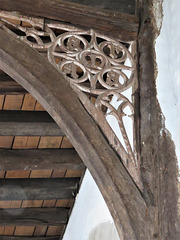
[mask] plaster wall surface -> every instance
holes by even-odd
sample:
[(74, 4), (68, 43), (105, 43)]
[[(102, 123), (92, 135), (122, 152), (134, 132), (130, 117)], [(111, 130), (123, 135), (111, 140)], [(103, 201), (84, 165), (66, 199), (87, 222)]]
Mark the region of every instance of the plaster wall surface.
[(164, 15), (160, 34), (156, 41), (156, 55), (158, 68), (157, 85), (157, 90), (158, 98), (165, 120), (165, 126), (170, 133), (175, 144), (177, 158), (180, 167), (180, 50), (179, 46), (180, 36), (180, 31), (179, 27), (180, 21), (180, 0), (164, 0), (163, 5), (163, 15)]
[(82, 184), (73, 209), (69, 222), (64, 235), (63, 240), (119, 240), (118, 234), (114, 223), (110, 213), (104, 200), (96, 184), (93, 179), (88, 170), (87, 170)]

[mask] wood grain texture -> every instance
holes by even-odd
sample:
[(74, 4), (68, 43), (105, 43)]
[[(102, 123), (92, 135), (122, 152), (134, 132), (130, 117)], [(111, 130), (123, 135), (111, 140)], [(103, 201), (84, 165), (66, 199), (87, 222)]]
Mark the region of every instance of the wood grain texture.
[[(38, 137), (34, 136), (15, 136), (14, 139), (13, 146), (12, 144), (12, 149), (36, 149), (38, 146), (39, 141), (40, 137), (36, 136)], [(6, 137), (5, 135), (4, 137)]]
[(61, 144), (61, 148), (73, 148), (73, 146), (69, 140), (66, 136), (64, 136)]
[(4, 98), (3, 94), (1, 97), (0, 95), (0, 110), (2, 110), (3, 106)]
[(9, 148), (7, 149), (11, 148), (13, 140), (13, 136), (0, 136), (0, 148)]
[(45, 200), (54, 199), (66, 199), (73, 198), (75, 193), (77, 189), (79, 178), (58, 178), (60, 179), (52, 178), (48, 179), (38, 178), (31, 178), (26, 179), (0, 179), (0, 201), (21, 200), (38, 200), (47, 199)]
[(89, 6), (96, 8), (109, 10), (122, 12), (123, 13), (135, 14), (135, 0), (100, 0), (64, 0), (65, 2), (69, 2), (81, 4)]
[(42, 136), (40, 140), (38, 148), (41, 149), (51, 148), (55, 148), (56, 149), (60, 147), (62, 141), (62, 137), (54, 137)]
[(41, 103), (36, 102), (35, 109), (35, 111), (45, 111), (45, 109), (39, 104)]
[(0, 75), (0, 95), (17, 95), (27, 93), (27, 91), (20, 85), (9, 76), (4, 74), (2, 75)]
[(43, 205), (41, 206), (46, 207), (54, 207), (56, 203), (56, 200), (54, 199), (50, 200), (45, 200), (43, 201)]
[(31, 111), (35, 109), (36, 102), (37, 102), (35, 98), (33, 98), (30, 94), (26, 94), (24, 98), (23, 104), (21, 110), (28, 111), (30, 111), (31, 109)]
[(3, 236), (4, 235), (11, 235), (9, 236), (13, 235), (15, 227), (16, 226), (6, 226), (4, 230)]
[(45, 235), (47, 228), (47, 226), (37, 226), (35, 227), (34, 236), (41, 236)]
[(48, 170), (32, 170), (30, 176), (30, 178), (50, 178), (52, 174), (53, 169), (52, 171), (52, 169)]
[(26, 200), (22, 201), (21, 209), (22, 208), (26, 208), (31, 207), (32, 208), (37, 207), (41, 207), (43, 202), (43, 200)]
[(66, 172), (65, 176), (66, 178), (71, 177), (81, 177), (81, 176), (83, 172), (84, 171), (80, 169), (76, 170), (72, 169), (74, 170), (70, 169), (68, 169)]
[(0, 7), (2, 10), (13, 11), (17, 11), (23, 14), (38, 16), (53, 19), (70, 23), (86, 28), (92, 28), (104, 34), (105, 34), (120, 38), (125, 41), (133, 40), (136, 39), (138, 30), (138, 21), (136, 17), (132, 15), (123, 13), (116, 11), (110, 11), (97, 8), (90, 7), (85, 5), (57, 0), (52, 1), (46, 0), (34, 0), (32, 5), (31, 0), (18, 0), (14, 1), (8, 0), (0, 0)]
[(10, 208), (20, 208), (22, 203), (22, 201), (20, 200), (18, 201), (11, 201), (11, 205)]
[(28, 178), (28, 177), (30, 173), (30, 171), (28, 170), (14, 170), (16, 171), (13, 170), (11, 171), (7, 171), (6, 174), (5, 178)]
[(22, 235), (28, 236), (32, 236), (34, 231), (34, 228), (36, 227), (32, 226), (16, 226), (15, 230), (14, 235), (19, 236), (24, 236)]
[(54, 235), (61, 235), (64, 228), (64, 226), (62, 225), (60, 226), (49, 226), (46, 234), (47, 236)]
[(64, 134), (47, 112), (27, 111), (0, 111), (0, 135), (3, 136), (63, 136)]
[(0, 214), (1, 218), (0, 220), (0, 224), (4, 226), (12, 226), (10, 225), (17, 226), (34, 226), (38, 225), (45, 226), (49, 225), (58, 226), (62, 224), (66, 224), (67, 222), (67, 217), (69, 210), (70, 209), (64, 208), (27, 208), (23, 209), (8, 209), (8, 211), (6, 211), (2, 209), (0, 209)]
[(23, 102), (24, 95), (22, 94), (20, 95), (6, 95), (4, 102), (4, 105), (3, 110), (20, 110)]
[(69, 199), (65, 199), (61, 200), (57, 200), (55, 207), (67, 207), (69, 202)]
[(4, 171), (23, 170), (38, 170), (53, 169), (58, 170), (63, 169), (84, 169), (84, 165), (82, 161), (75, 150), (73, 149), (66, 149), (68, 150), (60, 149), (51, 149), (23, 150), (6, 150), (0, 149), (0, 170)]
[(54, 169), (51, 177), (54, 178), (61, 177), (65, 177), (66, 171), (68, 170), (64, 169), (56, 169), (58, 170)]
[[(177, 198), (178, 200), (178, 179), (177, 158), (174, 143), (164, 127), (165, 120), (157, 98), (157, 78), (155, 43), (156, 38), (159, 34), (159, 27), (156, 26), (156, 19), (154, 19), (153, 11), (157, 6), (153, 0), (143, 1), (145, 0), (139, 0), (138, 3), (139, 14), (141, 20), (138, 40), (139, 58), (139, 62), (140, 104), (140, 110), (141, 120), (140, 125), (141, 147), (141, 176), (143, 187), (143, 195), (147, 205), (147, 212), (146, 219), (150, 218), (149, 223), (152, 225), (148, 228), (152, 230), (146, 233), (146, 239), (151, 239), (155, 238), (159, 240), (170, 239), (180, 239), (180, 235), (179, 226), (180, 220), (177, 215), (178, 211)], [(163, 11), (161, 3), (158, 8), (158, 16), (163, 15)]]
[[(97, 184), (100, 189), (114, 219), (119, 235), (124, 237), (125, 240), (133, 239), (144, 240), (148, 229), (148, 225), (145, 221), (146, 213), (146, 204), (141, 193), (115, 152), (110, 146), (95, 122), (85, 110), (76, 93), (72, 91), (69, 82), (65, 80), (63, 76), (45, 59), (33, 49), (28, 46), (24, 43), (0, 29), (0, 67), (24, 87), (31, 95), (35, 97), (38, 101), (49, 113), (68, 137), (94, 178)], [(29, 57), (24, 58), (25, 55)]]
[(0, 208), (4, 209), (8, 208), (6, 209), (10, 208), (11, 204), (11, 201), (0, 201)]

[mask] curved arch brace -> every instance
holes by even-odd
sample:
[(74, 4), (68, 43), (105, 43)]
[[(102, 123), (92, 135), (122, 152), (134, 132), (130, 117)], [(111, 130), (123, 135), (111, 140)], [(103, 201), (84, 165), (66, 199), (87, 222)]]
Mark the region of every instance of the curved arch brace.
[(111, 148), (94, 121), (88, 114), (80, 102), (76, 94), (71, 88), (68, 83), (58, 71), (38, 53), (24, 43), (0, 29), (0, 68), (6, 72), (20, 84), (37, 99), (40, 103), (49, 113), (70, 139), (75, 148), (94, 178), (109, 208), (114, 220), (121, 239), (130, 240), (142, 240), (147, 239), (147, 223), (144, 222), (145, 217), (146, 205), (138, 189), (115, 153)]

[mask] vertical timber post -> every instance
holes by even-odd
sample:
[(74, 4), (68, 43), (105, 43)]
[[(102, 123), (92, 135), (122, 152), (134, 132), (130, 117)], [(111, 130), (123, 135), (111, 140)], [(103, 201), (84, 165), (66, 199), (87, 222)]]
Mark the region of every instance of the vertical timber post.
[(141, 145), (141, 166), (140, 170), (143, 187), (143, 195), (149, 210), (147, 213), (150, 220), (150, 239), (167, 240), (175, 240), (180, 239), (177, 232), (176, 225), (178, 220), (177, 215), (177, 162), (174, 145), (168, 132), (164, 127), (164, 119), (157, 99), (156, 84), (156, 77), (157, 71), (156, 66), (155, 47), (154, 49), (155, 39), (157, 34), (156, 21), (153, 15), (153, 7), (157, 1), (147, 0), (143, 1), (139, 0), (137, 5), (140, 19), (140, 29), (138, 39), (139, 67), (140, 97), (140, 107), (141, 123), (140, 127)]

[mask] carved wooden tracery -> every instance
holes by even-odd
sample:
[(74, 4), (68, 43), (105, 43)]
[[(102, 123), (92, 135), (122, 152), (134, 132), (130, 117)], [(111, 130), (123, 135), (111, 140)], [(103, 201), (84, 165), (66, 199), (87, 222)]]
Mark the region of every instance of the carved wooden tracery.
[[(138, 167), (136, 145), (134, 133), (134, 108), (132, 100), (132, 89), (135, 81), (136, 71), (136, 62), (134, 56), (134, 42), (122, 42), (118, 39), (114, 39), (100, 34), (93, 30), (83, 30), (66, 24), (62, 24), (58, 22), (50, 21), (47, 23), (41, 18), (37, 18), (21, 16), (16, 13), (2, 12), (0, 12), (1, 22), (1, 26), (4, 30), (20, 39), (42, 54), (62, 73), (69, 83), (78, 94), (79, 97), (86, 109), (96, 121), (103, 131), (113, 148), (117, 151), (126, 167), (137, 183), (139, 184), (138, 173), (137, 175)], [(115, 123), (117, 133), (119, 131), (118, 137), (108, 123), (110, 116), (114, 116), (110, 118), (111, 126)], [(21, 21), (27, 25), (23, 26), (15, 23), (11, 20)], [(94, 101), (90, 101), (90, 97), (93, 97)]]
[[(137, 161), (135, 149), (129, 142), (129, 139), (126, 139), (126, 145), (121, 143), (106, 120), (106, 116), (112, 115), (116, 117), (120, 129), (124, 138), (127, 138), (126, 129), (122, 120), (126, 114), (128, 118), (133, 119), (134, 106), (131, 96), (126, 95), (127, 91), (132, 90), (134, 84), (136, 72), (136, 62), (134, 58), (134, 43), (130, 42), (123, 43), (118, 39), (109, 38), (92, 30), (84, 30), (68, 25), (40, 18), (30, 18), (21, 16), (15, 12), (11, 13), (1, 11), (0, 48), (0, 61), (1, 69), (7, 73), (13, 78), (37, 99), (40, 103), (49, 113), (66, 135), (70, 138), (73, 145), (84, 162), (90, 171), (103, 195), (116, 224), (118, 232), (121, 238), (126, 240), (133, 239), (143, 240), (149, 230), (146, 224), (148, 220), (144, 221), (146, 213), (147, 207), (142, 195), (134, 181), (139, 182), (134, 176), (138, 176), (137, 171)], [(58, 41), (63, 38), (64, 46), (58, 46)], [(78, 82), (84, 74), (88, 79)], [(119, 102), (118, 106), (113, 105), (114, 99)], [(123, 165), (116, 153), (117, 151), (124, 163)], [(128, 169), (134, 179), (132, 179), (127, 172)], [(51, 65), (45, 58), (51, 59)], [(85, 65), (81, 63), (81, 59), (85, 60)], [(109, 142), (116, 151), (116, 152), (109, 146)], [(92, 96), (95, 103), (89, 100)], [(97, 122), (100, 127), (102, 131), (97, 127)], [(88, 111), (94, 119), (89, 116)], [(57, 51), (58, 56), (54, 56)], [(129, 151), (131, 146), (132, 153)], [(126, 111), (128, 106), (129, 112)], [(25, 22), (25, 26), (21, 24)], [(72, 91), (72, 87), (76, 92)]]
[[(175, 167), (176, 161), (169, 143), (169, 136), (161, 136), (159, 132), (161, 128), (160, 112), (156, 97), (154, 59), (154, 45), (155, 23), (152, 8), (154, 1), (138, 1), (140, 25), (138, 19), (131, 19), (129, 14), (125, 22), (124, 15), (110, 15), (106, 12), (101, 12), (99, 17), (99, 10), (94, 13), (94, 9), (89, 9), (89, 16), (82, 6), (71, 6), (63, 1), (46, 1), (45, 7), (43, 0), (33, 0), (34, 6), (31, 0), (22, 1), (1, 0), (1, 9), (9, 11), (16, 11), (35, 16), (41, 16), (46, 18), (29, 18), (16, 13), (0, 12), (2, 24), (0, 31), (0, 67), (19, 83), (39, 101), (68, 136), (71, 140), (73, 145), (93, 176), (109, 208), (117, 227), (121, 239), (129, 240), (160, 239), (178, 239), (175, 227), (177, 222), (176, 215), (176, 207)], [(131, 42), (122, 43), (121, 38), (128, 40), (138, 40), (138, 73), (141, 86), (139, 95), (141, 118), (141, 177), (143, 186), (140, 191), (134, 181), (139, 184), (138, 173), (138, 160), (134, 146), (127, 141), (125, 146), (113, 132), (105, 118), (112, 114), (117, 118), (122, 136), (124, 128), (122, 119), (127, 118), (133, 119), (136, 107), (131, 97), (127, 98), (123, 93), (132, 89), (132, 97), (134, 93), (134, 87), (136, 76), (135, 45)], [(85, 28), (95, 28), (96, 31), (83, 30), (72, 26), (49, 20), (50, 19), (69, 22), (73, 24), (79, 24)], [(130, 61), (129, 70), (124, 68), (128, 61), (116, 62), (125, 55)], [(109, 145), (110, 144), (122, 158), (124, 165)], [(119, 106), (114, 108), (113, 99), (119, 99)], [(40, 54), (50, 58), (52, 65), (44, 59)], [(104, 36), (102, 33), (117, 37), (115, 39)], [(95, 104), (88, 99), (95, 96)], [(20, 21), (27, 22), (26, 26), (22, 25)], [(108, 144), (102, 133), (109, 139)], [(18, 25), (13, 21), (9, 19), (18, 20)], [(128, 105), (130, 114), (125, 111)], [(130, 116), (125, 118), (123, 111)], [(88, 115), (87, 111), (93, 116), (94, 120)], [(126, 72), (131, 72), (126, 79)], [(130, 173), (133, 178), (128, 175), (126, 168)], [(108, 43), (105, 48), (104, 50), (103, 44)], [(97, 127), (97, 122), (100, 127), (102, 131)], [(152, 118), (148, 119), (151, 112)], [(25, 42), (35, 49), (23, 43)], [(69, 86), (73, 87), (77, 94)], [(39, 55), (34, 49), (39, 51)], [(127, 140), (127, 135), (123, 138)], [(138, 35), (138, 26), (140, 31)]]

